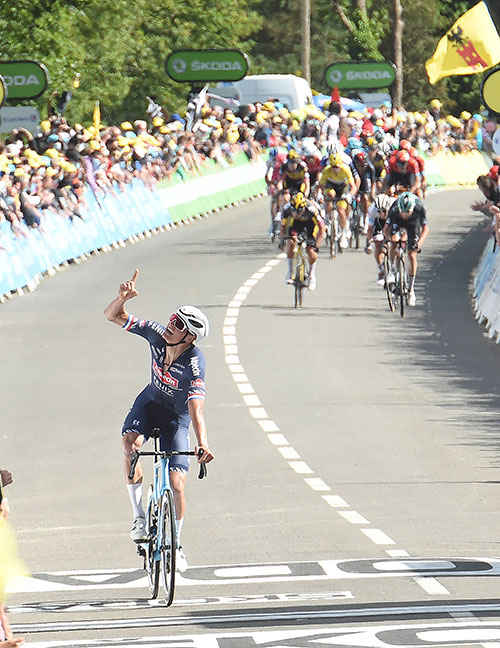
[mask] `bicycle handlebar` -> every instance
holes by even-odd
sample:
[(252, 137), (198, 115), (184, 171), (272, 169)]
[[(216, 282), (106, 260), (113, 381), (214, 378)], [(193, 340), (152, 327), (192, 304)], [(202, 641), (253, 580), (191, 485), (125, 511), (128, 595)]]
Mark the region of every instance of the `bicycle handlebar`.
[[(134, 475), (136, 466), (140, 456), (159, 456), (165, 458), (169, 458), (172, 456), (177, 456), (181, 455), (186, 456), (194, 456), (197, 454), (193, 451), (133, 451), (130, 456), (131, 460), (130, 470), (128, 476), (131, 481)], [(198, 479), (202, 479), (207, 476), (207, 469), (206, 464), (202, 462), (199, 465)], [(199, 449), (197, 457), (201, 457), (203, 453), (203, 449)]]

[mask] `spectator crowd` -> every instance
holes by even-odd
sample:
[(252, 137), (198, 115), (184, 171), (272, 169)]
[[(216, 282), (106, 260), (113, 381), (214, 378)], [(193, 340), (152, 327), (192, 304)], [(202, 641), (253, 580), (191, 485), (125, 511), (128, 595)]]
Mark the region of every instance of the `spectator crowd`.
[[(44, 220), (56, 212), (69, 219), (85, 218), (85, 188), (89, 187), (99, 202), (107, 194), (115, 195), (138, 177), (149, 189), (161, 181), (168, 182), (174, 174), (183, 180), (189, 176), (201, 174), (206, 167), (214, 164), (221, 168), (231, 165), (238, 153), (243, 152), (252, 163), (263, 150), (278, 146), (300, 148), (300, 141), (308, 137), (321, 137), (321, 125), (328, 115), (328, 104), (290, 111), (278, 100), (271, 98), (265, 102), (230, 108), (205, 102), (189, 122), (190, 130), (186, 130), (186, 119), (178, 114), (167, 114), (163, 108), (147, 113), (147, 118), (112, 126), (69, 124), (64, 116), (56, 114), (41, 123), (37, 135), (21, 128), (13, 131), (0, 144), (0, 220), (8, 223), (16, 237), (27, 236), (30, 228), (38, 228), (43, 232)], [(414, 112), (392, 108), (388, 101), (375, 109), (343, 111), (344, 128), (341, 140), (345, 146), (349, 137), (383, 130), (396, 146), (399, 140), (406, 139), (421, 152), (431, 156), (439, 151), (462, 152), (476, 149), (491, 153), (493, 134), (498, 126), (494, 120), (462, 110), (458, 117), (444, 114), (440, 100), (433, 99), (424, 111)]]

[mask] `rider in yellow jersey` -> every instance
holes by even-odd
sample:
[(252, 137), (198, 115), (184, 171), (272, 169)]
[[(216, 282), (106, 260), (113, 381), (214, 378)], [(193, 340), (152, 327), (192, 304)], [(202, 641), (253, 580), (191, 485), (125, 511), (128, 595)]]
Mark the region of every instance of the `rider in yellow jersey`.
[(340, 233), (340, 246), (345, 249), (348, 245), (348, 239), (350, 235), (348, 224), (349, 211), (352, 197), (356, 194), (357, 188), (350, 167), (345, 164), (342, 157), (339, 153), (329, 155), (329, 164), (322, 172), (319, 180), (319, 184), (324, 194), (325, 202), (325, 207), (327, 214), (332, 213), (333, 203), (336, 203)]

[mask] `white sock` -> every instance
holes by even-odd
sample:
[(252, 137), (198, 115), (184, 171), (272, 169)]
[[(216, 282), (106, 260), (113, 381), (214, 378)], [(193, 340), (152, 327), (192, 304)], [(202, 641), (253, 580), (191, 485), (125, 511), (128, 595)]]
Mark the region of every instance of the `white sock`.
[(181, 539), (181, 533), (184, 521), (184, 518), (178, 520), (176, 520), (177, 532), (177, 537), (178, 545), (181, 546), (181, 542), (180, 537)]
[(127, 484), (127, 488), (129, 493), (130, 500), (132, 505), (134, 517), (145, 517), (145, 513), (142, 504), (142, 494), (143, 490), (142, 485), (142, 481), (134, 484)]
[(316, 273), (316, 262), (314, 262), (314, 263), (310, 265), (309, 274), (310, 277), (315, 277)]
[(288, 263), (288, 268), (290, 273), (292, 272), (292, 268), (293, 260), (292, 258), (289, 258), (287, 259)]

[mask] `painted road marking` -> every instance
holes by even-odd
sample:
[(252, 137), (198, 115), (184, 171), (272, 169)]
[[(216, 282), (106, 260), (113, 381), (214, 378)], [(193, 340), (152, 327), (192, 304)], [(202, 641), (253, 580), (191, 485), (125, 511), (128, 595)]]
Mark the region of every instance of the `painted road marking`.
[[(79, 601), (59, 601), (39, 602), (8, 606), (8, 613), (10, 617), (18, 614), (35, 613), (58, 613), (100, 611), (135, 610), (158, 608), (166, 608), (165, 602), (161, 599), (143, 599), (101, 600)], [(351, 599), (355, 598), (350, 590), (328, 592), (315, 592), (272, 594), (255, 594), (227, 596), (200, 597), (188, 599), (175, 599), (171, 607), (185, 607), (222, 605), (227, 606), (245, 603), (258, 604), (281, 603), (297, 603), (307, 601), (319, 601), (343, 599)], [(462, 612), (463, 616), (468, 613)]]
[[(140, 640), (128, 638), (111, 638), (92, 640), (51, 641), (29, 642), (33, 648), (46, 648), (116, 646), (136, 648), (139, 644), (152, 648), (158, 646), (185, 646), (191, 648), (262, 648), (270, 647), (293, 648), (318, 645), (358, 646), (368, 648), (407, 648), (411, 646), (429, 646), (470, 645), (494, 641), (497, 646), (500, 639), (500, 622), (468, 623), (441, 623), (399, 624), (395, 625), (368, 625), (342, 627), (252, 631), (145, 637)], [(275, 613), (266, 614), (190, 617), (166, 617), (119, 620), (110, 620), (99, 622), (79, 621), (72, 623), (39, 624), (40, 632), (63, 631), (107, 630), (123, 628), (188, 626), (197, 623), (204, 625), (233, 623), (262, 624), (271, 620), (293, 623), (295, 612)], [(325, 622), (339, 618), (343, 612), (333, 610), (300, 612), (297, 619), (303, 619), (311, 623)], [(35, 631), (27, 624), (13, 627), (14, 632), (23, 634)]]
[(385, 545), (396, 544), (394, 540), (392, 540), (389, 536), (379, 529), (368, 528), (360, 530), (368, 537), (377, 545)]
[[(286, 254), (282, 253), (275, 258), (270, 260), (242, 284), (228, 304), (224, 321), (223, 332), (223, 340), (225, 347), (225, 359), (237, 387), (250, 414), (265, 432), (272, 433), (279, 433), (279, 426), (270, 418), (251, 384), (238, 356), (237, 325), (241, 307), (250, 292), (270, 270), (279, 264), (282, 259), (286, 258)], [(286, 443), (285, 437), (274, 434), (268, 434), (268, 438), (293, 470), (300, 475), (315, 475), (313, 470), (305, 461), (299, 461), (299, 454)], [(342, 517), (352, 524), (363, 525), (370, 525), (369, 521), (356, 511), (350, 509), (350, 505), (338, 495), (321, 495), (322, 499), (332, 508), (343, 508), (343, 511), (337, 511)], [(380, 529), (365, 526), (361, 531), (370, 540), (378, 546), (389, 545), (396, 545), (395, 541)], [(447, 590), (434, 579), (415, 579), (415, 582), (431, 595), (450, 594)], [(330, 491), (331, 487), (318, 477), (310, 477), (303, 480), (315, 491)], [(404, 550), (399, 550), (401, 556), (409, 554)], [(390, 555), (398, 555), (389, 553), (390, 549), (385, 551)]]
[(413, 580), (419, 585), (430, 595), (447, 595), (451, 593), (437, 580), (433, 577), (417, 577)]
[[(191, 567), (185, 572), (176, 576), (176, 585), (180, 587), (195, 586), (204, 584), (229, 585), (248, 583), (365, 579), (382, 578), (408, 578), (419, 579), (424, 578), (500, 576), (500, 559), (480, 558), (463, 558), (431, 561), (427, 559), (415, 559), (409, 558), (403, 563), (399, 560), (386, 559), (326, 560), (299, 562), (283, 562), (235, 565), (222, 565)], [(93, 590), (139, 588), (147, 588), (147, 579), (143, 569), (114, 569), (112, 570), (85, 570), (35, 573), (32, 577), (21, 577), (11, 584), (8, 593), (23, 593), (27, 592)]]

